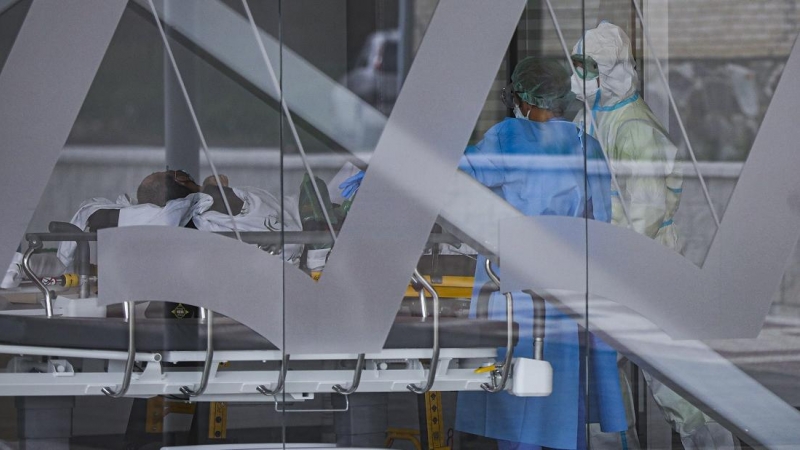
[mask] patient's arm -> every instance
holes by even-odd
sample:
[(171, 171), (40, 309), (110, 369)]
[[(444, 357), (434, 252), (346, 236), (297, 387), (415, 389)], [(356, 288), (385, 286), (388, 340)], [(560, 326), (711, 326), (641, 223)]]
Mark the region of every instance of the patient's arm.
[[(215, 211), (224, 214), (228, 214), (218, 186), (214, 185), (204, 185), (202, 192), (212, 197), (214, 202), (208, 211)], [(234, 192), (230, 187), (223, 187), (225, 194), (230, 205), (232, 214), (237, 215), (241, 213), (244, 203)]]
[(87, 221), (88, 230), (93, 232), (101, 229), (114, 227), (118, 227), (120, 210), (118, 209), (100, 209), (92, 214)]

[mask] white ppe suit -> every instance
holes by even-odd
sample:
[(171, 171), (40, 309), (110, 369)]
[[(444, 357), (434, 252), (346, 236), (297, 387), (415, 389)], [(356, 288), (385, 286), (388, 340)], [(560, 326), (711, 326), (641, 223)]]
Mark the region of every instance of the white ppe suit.
[[(596, 61), (599, 71), (599, 90), (587, 99), (595, 125), (590, 127), (590, 121), (583, 108), (576, 117), (575, 122), (585, 122), (586, 127), (601, 144), (609, 159), (611, 168), (619, 185), (619, 192), (612, 192), (612, 223), (624, 227), (629, 226), (621, 202), (626, 205), (632, 229), (678, 251), (678, 237), (673, 218), (678, 206), (682, 190), (682, 176), (675, 163), (677, 151), (658, 120), (637, 92), (638, 79), (628, 36), (616, 25), (605, 22), (588, 31), (573, 49), (573, 55), (586, 55)], [(645, 377), (657, 403), (674, 430), (679, 433), (685, 449), (734, 449), (734, 437), (724, 428), (669, 388), (645, 372)], [(573, 86), (584, 83), (573, 75)], [(596, 78), (585, 80), (586, 84), (598, 82)], [(581, 100), (582, 92), (575, 92)]]

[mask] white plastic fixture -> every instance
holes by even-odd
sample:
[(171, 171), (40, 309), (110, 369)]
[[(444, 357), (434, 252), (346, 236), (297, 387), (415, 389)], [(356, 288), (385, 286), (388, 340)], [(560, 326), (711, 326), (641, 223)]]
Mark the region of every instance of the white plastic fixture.
[(511, 392), (513, 395), (521, 397), (538, 397), (549, 396), (552, 392), (553, 369), (549, 362), (542, 360), (537, 360), (525, 358), (515, 358), (513, 369)]

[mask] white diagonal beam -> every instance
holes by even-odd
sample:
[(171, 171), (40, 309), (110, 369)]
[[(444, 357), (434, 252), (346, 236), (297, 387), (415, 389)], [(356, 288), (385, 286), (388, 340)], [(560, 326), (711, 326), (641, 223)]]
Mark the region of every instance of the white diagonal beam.
[[(280, 62), (283, 68), (274, 67), (287, 82), (283, 85), (284, 99), (293, 113), (297, 115), (343, 147), (355, 154), (373, 150), (387, 119), (384, 115), (337, 82), (266, 32), (260, 33), (268, 58), (276, 65)], [(156, 0), (155, 5), (160, 17), (172, 28), (223, 64), (229, 69), (277, 101), (280, 95), (268, 78), (263, 60), (247, 19), (218, 0), (199, 1), (193, 0), (170, 0), (169, 7), (170, 14), (164, 14), (164, 2)], [(148, 0), (133, 0), (144, 8), (149, 9)]]
[(0, 267), (5, 267), (23, 236), (94, 78), (126, 5), (127, 0), (52, 0), (33, 2), (28, 12), (0, 75), (0, 152), (2, 159), (0, 166), (0, 209), (3, 215), (3, 225), (0, 229)]

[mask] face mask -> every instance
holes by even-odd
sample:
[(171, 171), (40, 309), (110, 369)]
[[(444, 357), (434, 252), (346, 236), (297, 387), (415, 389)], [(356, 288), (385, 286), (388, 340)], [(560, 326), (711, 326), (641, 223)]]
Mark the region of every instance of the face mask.
[[(528, 119), (528, 116), (522, 114), (521, 110), (519, 107), (519, 105), (515, 104), (514, 107), (514, 114), (516, 118), (523, 119)], [(529, 110), (528, 115), (530, 112)]]
[(577, 77), (573, 74), (571, 78), (571, 89), (573, 93), (575, 93), (577, 99), (584, 102), (585, 98), (593, 98), (599, 89), (598, 78), (591, 79), (585, 81), (585, 93), (586, 97), (584, 97), (584, 80)]

